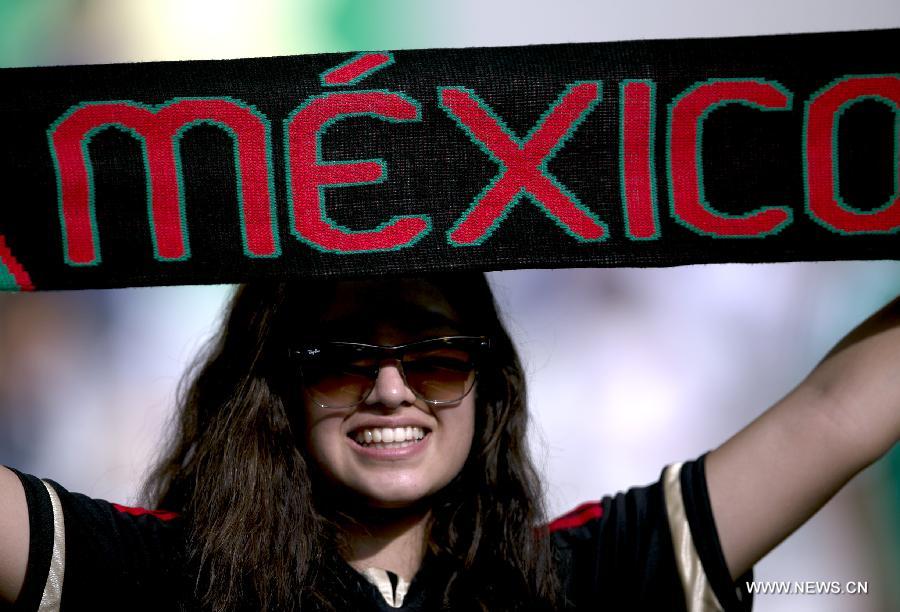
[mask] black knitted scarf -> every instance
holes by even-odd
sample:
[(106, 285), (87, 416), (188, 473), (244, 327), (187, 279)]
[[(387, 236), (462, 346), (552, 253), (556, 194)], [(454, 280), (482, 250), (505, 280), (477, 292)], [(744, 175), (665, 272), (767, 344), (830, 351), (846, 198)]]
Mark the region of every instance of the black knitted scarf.
[(900, 258), (900, 29), (853, 32), (727, 38), (329, 54), (249, 59), (2, 69), (0, 75), (0, 115), (6, 126), (0, 146), (0, 175), (7, 191), (0, 204), (0, 289), (18, 290), (189, 284), (476, 269), (601, 266), (668, 266), (693, 263)]

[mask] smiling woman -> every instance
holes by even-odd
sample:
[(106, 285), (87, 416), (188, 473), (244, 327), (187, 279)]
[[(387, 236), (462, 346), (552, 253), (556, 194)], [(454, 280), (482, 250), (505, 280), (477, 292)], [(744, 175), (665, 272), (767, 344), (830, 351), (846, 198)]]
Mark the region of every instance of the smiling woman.
[[(245, 286), (236, 296), (222, 334), (185, 396), (181, 430), (170, 453), (152, 480), (151, 499), (189, 517), (188, 560), (199, 579), (198, 597), (212, 609), (233, 609), (253, 600), (262, 608), (290, 608), (298, 600), (325, 608), (354, 609), (405, 602), (406, 609), (433, 609), (443, 603), (457, 609), (479, 602), (497, 610), (507, 598), (549, 602), (556, 597), (548, 541), (534, 538), (531, 530), (544, 519), (540, 489), (524, 443), (526, 420), (521, 369), (511, 343), (499, 322), (489, 287), (481, 274), (414, 279)], [(385, 599), (362, 576), (388, 576), (391, 571), (396, 588)], [(482, 584), (477, 570), (493, 566), (497, 581)], [(423, 439), (405, 447), (396, 445), (395, 436), (406, 442), (407, 433)], [(489, 353), (474, 336), (491, 338)], [(254, 516), (255, 530), (246, 530), (246, 516)]]
[(666, 467), (658, 482), (586, 504), (548, 523), (542, 489), (525, 440), (528, 420), (523, 372), (483, 274), (466, 273), (412, 278), (245, 285), (236, 293), (221, 331), (186, 382), (175, 437), (147, 484), (147, 504), (160, 510), (125, 507), (71, 493), (54, 482), (0, 468), (0, 598), (27, 610), (105, 609), (127, 600), (140, 609), (264, 610), (542, 610), (583, 609), (602, 604), (610, 609), (749, 610), (751, 567), (828, 500), (851, 476), (889, 450), (900, 436), (900, 389), (895, 374), (900, 355), (900, 301), (895, 301), (847, 336), (795, 390), (725, 444), (696, 460)]
[[(474, 378), (474, 364), (466, 346), (472, 338), (458, 337), (445, 340), (425, 340), (436, 335), (441, 337), (457, 325), (451, 306), (438, 294), (430, 296), (416, 287), (352, 284), (342, 286), (325, 313), (324, 320), (339, 328), (364, 330), (358, 339), (390, 346), (414, 338), (404, 351), (375, 350), (369, 345), (342, 343), (321, 349), (315, 364), (308, 363), (303, 372), (303, 386), (307, 394), (304, 426), (309, 452), (325, 476), (344, 489), (363, 497), (371, 504), (386, 507), (404, 506), (439, 491), (459, 473), (468, 455), (474, 434), (475, 402), (468, 379)], [(366, 321), (363, 311), (354, 313), (348, 319), (332, 318), (349, 304), (374, 303), (384, 318)], [(427, 317), (422, 315), (439, 315), (443, 323), (417, 325)], [(447, 396), (437, 393), (448, 386), (439, 384), (442, 378), (450, 378)], [(403, 318), (411, 322), (404, 330)]]

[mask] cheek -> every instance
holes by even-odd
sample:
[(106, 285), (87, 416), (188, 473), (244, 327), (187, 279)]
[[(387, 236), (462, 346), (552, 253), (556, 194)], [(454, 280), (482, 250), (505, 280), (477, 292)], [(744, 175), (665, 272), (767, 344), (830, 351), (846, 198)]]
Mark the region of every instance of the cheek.
[(298, 424), (301, 428), (301, 435), (296, 437), (305, 445), (305, 454), (328, 475), (332, 475), (337, 468), (335, 464), (339, 457), (341, 438), (340, 426), (341, 420), (339, 415), (326, 413), (320, 408), (307, 406), (303, 415), (304, 421)]
[(464, 446), (465, 454), (467, 457), (474, 442), (475, 433), (476, 427), (475, 408), (473, 405), (472, 409), (466, 412), (463, 426), (465, 430), (464, 439)]
[(447, 444), (445, 450), (447, 454), (447, 463), (448, 471), (452, 471), (454, 476), (462, 469), (471, 451), (475, 436), (476, 426), (476, 409), (474, 399), (468, 399), (462, 404), (453, 408), (450, 413), (446, 414), (443, 425), (447, 434)]

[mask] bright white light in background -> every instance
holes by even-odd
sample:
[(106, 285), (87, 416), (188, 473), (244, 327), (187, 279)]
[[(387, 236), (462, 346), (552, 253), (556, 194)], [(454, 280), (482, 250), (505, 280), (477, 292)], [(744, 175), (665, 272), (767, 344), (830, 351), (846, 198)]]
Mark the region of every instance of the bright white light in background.
[(458, 39), (460, 29), (465, 31), (466, 44), (482, 44), (490, 46), (662, 38), (702, 37), (887, 28), (900, 26), (900, 3), (895, 0), (845, 0), (824, 2), (820, 0), (676, 0), (556, 0), (551, 11), (546, 0), (516, 0), (513, 7), (511, 2), (485, 2), (481, 0), (457, 0), (442, 7), (436, 4), (433, 12), (442, 12), (447, 22), (457, 22), (445, 29)]
[(96, 32), (114, 33), (122, 43), (113, 51), (119, 60), (198, 59), (219, 59), (306, 53), (318, 50), (320, 46), (316, 15), (324, 10), (322, 3), (307, 1), (291, 2), (287, 0), (250, 2), (243, 0), (134, 0), (127, 2), (116, 0), (94, 0), (91, 14)]

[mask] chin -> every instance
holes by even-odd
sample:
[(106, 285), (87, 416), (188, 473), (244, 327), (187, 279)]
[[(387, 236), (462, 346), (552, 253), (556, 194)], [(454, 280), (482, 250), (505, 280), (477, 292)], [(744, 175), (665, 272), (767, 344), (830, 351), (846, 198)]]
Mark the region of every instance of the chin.
[(421, 498), (415, 497), (417, 498), (366, 498), (370, 507), (380, 509), (397, 509), (408, 508), (416, 504)]
[(377, 508), (398, 508), (409, 507), (429, 496), (429, 492), (424, 489), (416, 487), (417, 488), (401, 488), (391, 489), (382, 488), (378, 490), (373, 490), (369, 488), (361, 489), (355, 489), (358, 495), (362, 496), (365, 501), (369, 506)]

